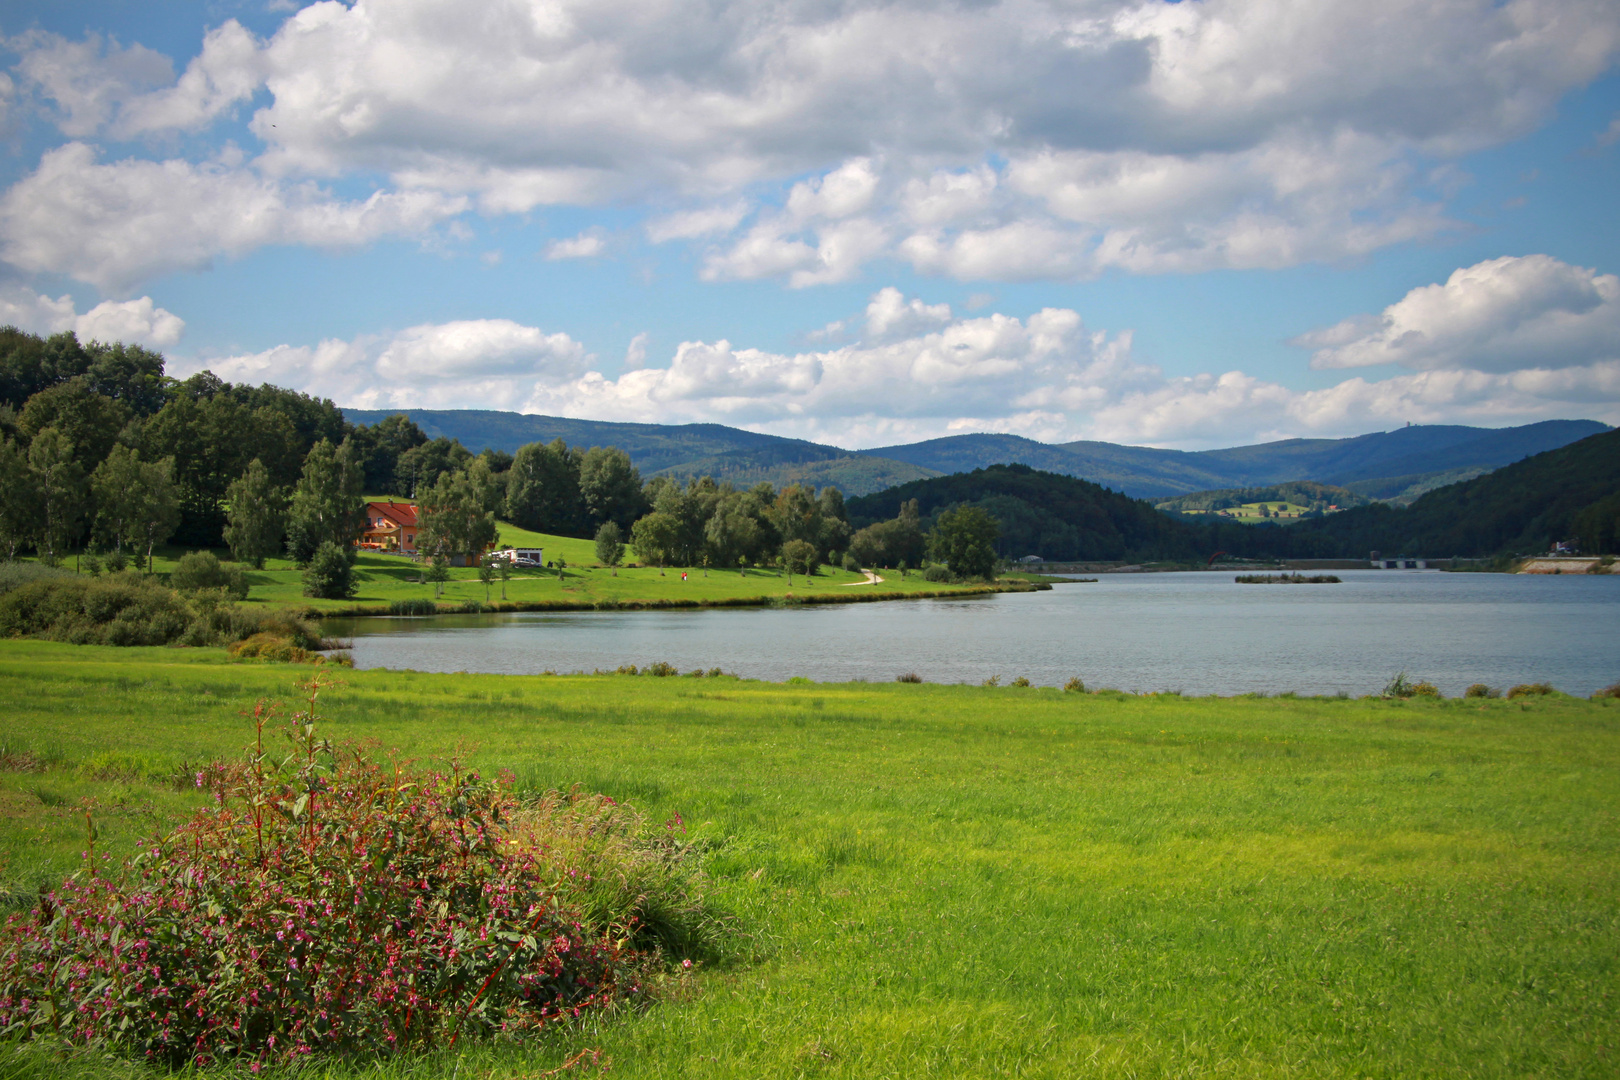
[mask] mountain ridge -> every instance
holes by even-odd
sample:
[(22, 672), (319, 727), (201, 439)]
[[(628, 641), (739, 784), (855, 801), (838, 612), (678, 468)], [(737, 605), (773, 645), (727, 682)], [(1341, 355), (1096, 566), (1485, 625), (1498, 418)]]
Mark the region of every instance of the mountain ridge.
[(1501, 429), (1453, 425), (1418, 425), (1342, 439), (1292, 439), (1203, 451), (1182, 451), (1090, 441), (1049, 444), (1010, 434), (977, 433), (856, 451), (712, 423), (675, 425), (597, 421), (487, 410), (342, 410), (350, 422), (371, 424), (397, 412), (408, 416), (431, 437), (454, 437), (475, 452), (487, 447), (512, 452), (524, 443), (562, 438), (572, 446), (615, 445), (627, 451), (644, 476), (665, 475), (683, 479), (704, 473), (741, 484), (805, 482), (838, 487), (852, 498), (898, 484), (1000, 464), (1020, 464), (1097, 483), (1137, 498), (1162, 499), (1212, 490), (1306, 480), (1385, 491), (1390, 501), (1406, 501), (1401, 492), (1418, 492), (1445, 474), (1468, 468), (1487, 471), (1610, 429), (1592, 420), (1554, 420)]

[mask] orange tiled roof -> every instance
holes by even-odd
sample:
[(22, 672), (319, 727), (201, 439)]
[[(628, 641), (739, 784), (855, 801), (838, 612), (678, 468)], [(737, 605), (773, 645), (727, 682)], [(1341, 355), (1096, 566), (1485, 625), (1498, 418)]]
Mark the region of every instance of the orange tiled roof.
[(415, 527), (417, 523), (417, 509), (413, 504), (394, 502), (367, 502), (366, 512), (369, 519), (385, 518), (403, 526)]

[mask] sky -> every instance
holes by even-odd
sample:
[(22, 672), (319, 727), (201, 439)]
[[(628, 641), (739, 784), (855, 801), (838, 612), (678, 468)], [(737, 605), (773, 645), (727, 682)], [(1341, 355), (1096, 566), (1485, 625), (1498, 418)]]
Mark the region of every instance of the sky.
[(1298, 437), (1340, 437), (1424, 422), (1503, 426), (1554, 418), (1620, 419), (1620, 0), (1012, 0), (751, 0), (361, 0), (303, 5), (287, 0), (0, 0), (0, 323), (161, 349), (177, 376), (207, 369), (232, 382), (272, 382), (362, 408), (488, 408), (605, 420), (714, 422), (860, 449), (975, 431), (1197, 449)]

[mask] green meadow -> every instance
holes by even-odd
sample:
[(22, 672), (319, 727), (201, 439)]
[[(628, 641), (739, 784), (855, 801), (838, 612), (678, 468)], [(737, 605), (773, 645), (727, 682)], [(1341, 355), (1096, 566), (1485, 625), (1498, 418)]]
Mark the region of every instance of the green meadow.
[[(310, 598), (303, 595), (302, 571), (289, 559), (268, 559), (264, 569), (246, 571), (249, 606), (290, 607), (325, 613), (383, 613), (396, 601), (434, 600), (451, 611), (473, 602), (495, 606), (582, 608), (620, 605), (719, 604), (770, 603), (795, 598), (845, 599), (900, 598), (985, 587), (928, 582), (917, 572), (882, 571), (880, 582), (870, 584), (864, 574), (824, 565), (815, 576), (789, 575), (780, 567), (739, 569), (621, 566), (616, 570), (599, 565), (593, 541), (531, 532), (501, 522), (499, 544), (503, 547), (544, 547), (546, 561), (564, 560), (565, 569), (513, 568), (508, 582), (481, 583), (477, 568), (451, 568), (442, 588), (422, 580), (424, 565), (404, 557), (370, 553), (358, 554), (355, 564), (356, 595), (346, 601)], [(153, 553), (153, 572), (170, 573), (186, 549), (168, 546)], [(62, 564), (71, 570), (77, 564), (70, 554)], [(626, 547), (626, 561), (634, 560), (634, 549)], [(1028, 574), (1015, 576), (1026, 587)], [(216, 553), (226, 560), (230, 554), (222, 549)]]
[[(704, 844), (714, 899), (746, 928), (733, 953), (643, 1011), (599, 1018), (528, 1044), (474, 1047), (432, 1058), (331, 1068), (341, 1076), (536, 1078), (594, 1050), (622, 1077), (1613, 1077), (1620, 1062), (1620, 703), (1553, 697), (1517, 700), (1192, 699), (1006, 687), (748, 682), (728, 677), (496, 676), (354, 671), (321, 699), (327, 734), (396, 748), (427, 765), (458, 753), (536, 790), (580, 784), (630, 801), (658, 822), (678, 814)], [(0, 643), (0, 874), (15, 909), (78, 865), (89, 804), (105, 850), (123, 850), (200, 802), (172, 777), (240, 751), (252, 731), (241, 713), (262, 697), (296, 702), (299, 667), (228, 662), (220, 650), (111, 649), (16, 641)], [(0, 1075), (121, 1076), (141, 1071), (94, 1054), (64, 1060), (36, 1048), (0, 1048)]]

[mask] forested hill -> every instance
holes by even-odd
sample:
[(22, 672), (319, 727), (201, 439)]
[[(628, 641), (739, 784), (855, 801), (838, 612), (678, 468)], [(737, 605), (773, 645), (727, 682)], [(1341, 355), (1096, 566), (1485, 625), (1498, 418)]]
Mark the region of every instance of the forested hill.
[(1084, 480), (1017, 465), (994, 465), (969, 472), (908, 483), (871, 495), (849, 500), (846, 504), (851, 526), (856, 529), (897, 516), (903, 503), (915, 498), (925, 525), (942, 510), (961, 503), (982, 507), (996, 518), (1002, 530), (997, 554), (1014, 559), (1033, 554), (1051, 561), (1190, 559), (1208, 556), (1212, 537), (1232, 533), (1232, 540), (1263, 547), (1270, 537), (1244, 535), (1256, 531), (1232, 524), (1221, 530), (1208, 526), (1192, 526), (1161, 513), (1148, 504)]
[(1517, 462), (1475, 479), (1435, 490), (1402, 510), (1377, 503), (1289, 527), (1297, 550), (1329, 550), (1334, 554), (1360, 557), (1375, 549), (1388, 554), (1436, 557), (1546, 552), (1554, 541), (1580, 539), (1584, 551), (1615, 552), (1615, 517), (1620, 516), (1620, 430), (1611, 430)]

